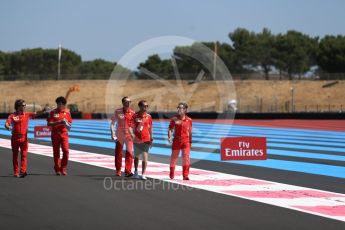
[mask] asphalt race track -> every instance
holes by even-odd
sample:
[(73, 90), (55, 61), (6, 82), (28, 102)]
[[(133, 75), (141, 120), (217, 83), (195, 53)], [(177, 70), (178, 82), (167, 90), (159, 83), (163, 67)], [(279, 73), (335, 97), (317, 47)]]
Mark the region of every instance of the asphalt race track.
[[(187, 185), (173, 184), (164, 179), (150, 179), (146, 181), (116, 177), (111, 167), (99, 167), (88, 164), (69, 161), (68, 177), (55, 176), (53, 170), (53, 161), (51, 157), (30, 153), (28, 161), (28, 176), (23, 179), (12, 177), (11, 150), (3, 144), (0, 149), (0, 229), (116, 229), (162, 229), (280, 229), (345, 229), (344, 221), (256, 201), (210, 191)], [(207, 170), (228, 175), (235, 175), (277, 183), (280, 183), (339, 194), (337, 210), (337, 216), (345, 216), (345, 191), (345, 132), (302, 128), (272, 127), (249, 125), (210, 124), (203, 122), (194, 122), (194, 142), (191, 156), (193, 160), (192, 168)], [(99, 154), (108, 158), (113, 155), (114, 143), (109, 139), (108, 121), (75, 120), (70, 135), (70, 149), (73, 150)], [(268, 161), (221, 162), (219, 158), (219, 137), (224, 136), (244, 136), (268, 136)], [(165, 139), (167, 123), (156, 121), (154, 135), (155, 143), (149, 160), (163, 165), (168, 162), (170, 151)], [(30, 121), (29, 132), (30, 143), (45, 147), (50, 145), (49, 139), (33, 139), (33, 126), (46, 123), (42, 120)], [(11, 134), (2, 128), (4, 120), (0, 120), (0, 139), (8, 140)], [(196, 180), (202, 176), (191, 174), (191, 182)], [(109, 183), (115, 185), (110, 188)]]

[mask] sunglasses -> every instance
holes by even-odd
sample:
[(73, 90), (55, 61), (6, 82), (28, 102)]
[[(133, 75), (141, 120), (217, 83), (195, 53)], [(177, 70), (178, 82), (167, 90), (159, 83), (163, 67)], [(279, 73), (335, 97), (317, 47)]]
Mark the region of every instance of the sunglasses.
[(142, 107), (148, 108), (150, 106), (146, 104), (141, 106)]
[(21, 104), (23, 105), (18, 105), (21, 107), (26, 107), (26, 104)]
[(182, 107), (177, 107), (178, 110), (184, 110), (186, 108)]

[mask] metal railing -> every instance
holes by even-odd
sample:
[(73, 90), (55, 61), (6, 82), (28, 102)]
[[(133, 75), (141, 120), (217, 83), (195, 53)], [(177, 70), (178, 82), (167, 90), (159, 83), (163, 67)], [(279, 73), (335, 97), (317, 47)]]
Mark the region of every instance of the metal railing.
[[(276, 113), (309, 112), (325, 113), (330, 112), (345, 112), (345, 104), (299, 104), (291, 105), (291, 101), (287, 101), (284, 103), (269, 104), (265, 104), (265, 101), (260, 100), (256, 103), (246, 104), (237, 104), (237, 113)], [(106, 106), (102, 105), (87, 103), (78, 104), (79, 111), (90, 113), (108, 113), (112, 111), (106, 111)], [(176, 106), (167, 104), (168, 105), (155, 106), (151, 106), (149, 109), (150, 112), (176, 112)], [(193, 109), (193, 105), (190, 106), (190, 112), (222, 112), (214, 106), (208, 106), (198, 105), (198, 110)], [(14, 106), (12, 102), (0, 102), (0, 113), (12, 113), (14, 110)], [(27, 101), (27, 111), (36, 111), (42, 109), (42, 106), (35, 102)], [(224, 110), (228, 109), (224, 105)], [(116, 108), (121, 106), (117, 105)]]

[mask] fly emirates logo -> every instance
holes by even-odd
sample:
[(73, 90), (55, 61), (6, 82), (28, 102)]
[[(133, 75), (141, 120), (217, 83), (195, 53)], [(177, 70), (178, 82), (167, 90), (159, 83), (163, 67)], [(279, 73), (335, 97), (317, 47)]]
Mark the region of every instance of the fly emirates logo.
[(51, 127), (47, 126), (35, 126), (34, 129), (34, 136), (35, 138), (50, 137), (51, 135), (51, 131), (52, 131)]
[(221, 160), (267, 160), (267, 150), (266, 137), (228, 137), (221, 139)]

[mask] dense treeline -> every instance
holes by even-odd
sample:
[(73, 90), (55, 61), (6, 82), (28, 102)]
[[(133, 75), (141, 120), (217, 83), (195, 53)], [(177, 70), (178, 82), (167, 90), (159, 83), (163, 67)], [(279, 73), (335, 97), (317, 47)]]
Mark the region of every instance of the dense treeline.
[[(168, 59), (163, 60), (157, 55), (152, 55), (144, 62), (139, 64), (139, 68), (157, 73), (161, 73), (161, 76), (167, 78), (174, 78), (173, 71), (173, 61), (176, 61), (178, 68), (181, 73), (189, 73), (184, 75), (185, 78), (195, 79), (196, 74), (202, 69), (207, 73), (209, 78), (213, 77), (209, 67), (207, 70), (201, 63), (187, 55), (192, 52), (198, 52), (200, 44), (204, 45), (213, 50), (216, 45), (218, 55), (223, 61), (232, 74), (240, 74), (259, 73), (263, 75), (265, 79), (269, 79), (271, 74), (282, 75), (286, 76), (290, 79), (295, 78), (301, 78), (304, 74), (312, 69), (315, 70), (313, 74), (322, 78), (323, 73), (332, 73), (335, 78), (339, 76), (333, 73), (345, 73), (345, 36), (326, 36), (321, 39), (318, 37), (312, 37), (297, 31), (289, 31), (284, 34), (273, 35), (270, 30), (265, 28), (259, 33), (252, 32), (242, 28), (239, 28), (229, 34), (230, 43), (218, 43), (208, 42), (196, 43), (190, 46), (179, 47), (175, 47), (173, 54), (174, 60)], [(147, 71), (139, 71), (138, 74), (140, 78), (148, 78)]]
[[(48, 49), (36, 48), (34, 49), (26, 49), (16, 52), (11, 52), (5, 53), (0, 51), (0, 77), (4, 80), (29, 79), (41, 80), (50, 79), (57, 79), (58, 61), (58, 49)], [(81, 56), (72, 51), (67, 49), (63, 49), (61, 57), (61, 79), (74, 79), (78, 78), (91, 79), (108, 79), (116, 64), (102, 59), (97, 59), (90, 61), (82, 61)]]
[[(136, 78), (143, 79), (150, 78), (149, 71), (157, 74), (165, 79), (175, 78), (173, 63), (175, 63), (183, 79), (195, 79), (196, 75), (203, 69), (206, 74), (205, 78), (212, 79), (212, 72), (210, 66), (206, 67), (190, 55), (200, 52), (200, 46), (204, 45), (213, 51), (217, 46), (217, 54), (222, 60), (233, 75), (238, 74), (249, 75), (253, 73), (259, 74), (268, 80), (273, 74), (290, 78), (299, 78), (312, 69), (314, 76), (318, 75), (322, 79), (325, 73), (330, 73), (336, 78), (338, 73), (345, 73), (345, 36), (326, 36), (322, 38), (310, 36), (297, 31), (288, 31), (283, 34), (272, 34), (270, 30), (264, 28), (259, 34), (242, 28), (238, 28), (229, 34), (229, 43), (209, 42), (196, 43), (189, 46), (174, 47), (172, 59), (163, 59), (157, 54), (150, 56), (138, 66), (138, 71), (135, 72)], [(36, 49), (26, 49), (15, 52), (0, 52), (0, 80), (33, 79), (56, 79), (58, 66), (58, 49), (51, 49), (34, 48)], [(108, 79), (113, 70), (116, 63), (100, 59), (89, 61), (82, 61), (81, 56), (70, 50), (63, 49), (61, 60), (61, 79)], [(126, 73), (129, 69), (123, 69)]]

